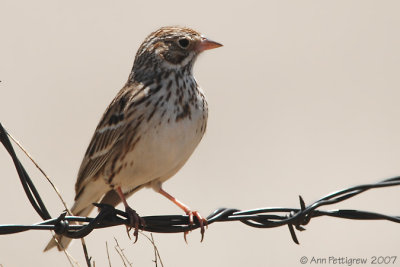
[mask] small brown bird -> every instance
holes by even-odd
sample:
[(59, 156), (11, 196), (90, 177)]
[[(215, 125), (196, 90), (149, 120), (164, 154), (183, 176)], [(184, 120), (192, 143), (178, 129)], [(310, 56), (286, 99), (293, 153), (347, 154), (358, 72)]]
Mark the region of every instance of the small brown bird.
[[(75, 202), (71, 210), (75, 216), (88, 216), (94, 207), (91, 203), (100, 202), (115, 206), (122, 201), (129, 216), (131, 225), (135, 227), (134, 235), (137, 239), (139, 225), (143, 224), (142, 220), (128, 204), (126, 198), (144, 187), (150, 187), (166, 197), (180, 207), (189, 217), (191, 224), (195, 215), (201, 224), (202, 239), (206, 220), (197, 212), (192, 210), (162, 189), (162, 183), (173, 176), (186, 162), (202, 138), (206, 129), (208, 113), (207, 103), (203, 92), (194, 78), (192, 71), (195, 60), (201, 52), (222, 46), (218, 43), (208, 39), (192, 29), (180, 27), (164, 27), (149, 35), (141, 45), (136, 55), (132, 70), (126, 83), (105, 111), (97, 127), (80, 166), (75, 187), (76, 193)], [(71, 239), (57, 235), (58, 244), (53, 238), (44, 250), (57, 246), (59, 250), (66, 249)]]

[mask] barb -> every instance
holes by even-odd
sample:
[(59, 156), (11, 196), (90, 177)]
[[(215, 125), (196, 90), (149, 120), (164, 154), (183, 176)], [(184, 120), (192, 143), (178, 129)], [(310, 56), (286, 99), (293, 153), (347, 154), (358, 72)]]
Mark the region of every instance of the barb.
[[(368, 211), (343, 209), (335, 210), (320, 210), (321, 207), (335, 204), (356, 196), (369, 190), (400, 185), (400, 176), (387, 179), (380, 182), (355, 186), (331, 193), (306, 206), (303, 197), (299, 196), (300, 208), (286, 208), (280, 207), (255, 209), (242, 211), (237, 209), (225, 208), (218, 208), (207, 217), (208, 225), (219, 222), (239, 221), (248, 226), (259, 228), (270, 228), (288, 226), (293, 241), (299, 245), (295, 229), (299, 231), (305, 230), (304, 226), (308, 224), (312, 218), (327, 216), (355, 220), (386, 220), (400, 224), (400, 216), (392, 216)], [(81, 238), (89, 234), (95, 229), (110, 227), (120, 225), (129, 225), (128, 214), (109, 205), (99, 204), (93, 204), (101, 210), (95, 218), (88, 217), (68, 216), (66, 211), (56, 218), (52, 218), (48, 212), (29, 176), (20, 162), (15, 153), (5, 130), (0, 123), (0, 140), (12, 158), (22, 184), (29, 200), (43, 221), (32, 225), (0, 225), (0, 235), (17, 233), (30, 230), (54, 230), (57, 234), (61, 234), (71, 238)], [(199, 222), (195, 220), (195, 224), (190, 226), (189, 217), (185, 215), (162, 215), (158, 216), (144, 216), (145, 227), (140, 228), (144, 231), (162, 233), (181, 233), (199, 228)], [(77, 222), (82, 224), (73, 224)]]

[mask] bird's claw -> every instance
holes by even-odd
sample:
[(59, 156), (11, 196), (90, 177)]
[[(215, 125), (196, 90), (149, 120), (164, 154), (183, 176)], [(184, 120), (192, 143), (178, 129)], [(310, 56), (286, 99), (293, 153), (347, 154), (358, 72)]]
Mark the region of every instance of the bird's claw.
[[(206, 219), (201, 216), (199, 212), (195, 211), (189, 211), (186, 213), (189, 217), (189, 226), (194, 225), (194, 217), (196, 217), (198, 221), (200, 226), (201, 238), (201, 242), (203, 241), (204, 237), (205, 229), (205, 225), (207, 229), (208, 227), (208, 223)], [(187, 242), (186, 235), (191, 231), (185, 231), (184, 234), (184, 239), (187, 244)]]
[(134, 232), (133, 234), (135, 238), (134, 244), (135, 243), (136, 243), (138, 239), (138, 235), (139, 227), (142, 228), (145, 226), (145, 222), (144, 219), (139, 216), (136, 211), (131, 208), (129, 206), (125, 208), (125, 212), (127, 213), (129, 221), (129, 226), (126, 226), (127, 233), (129, 238), (131, 239), (129, 232), (132, 228), (134, 228)]

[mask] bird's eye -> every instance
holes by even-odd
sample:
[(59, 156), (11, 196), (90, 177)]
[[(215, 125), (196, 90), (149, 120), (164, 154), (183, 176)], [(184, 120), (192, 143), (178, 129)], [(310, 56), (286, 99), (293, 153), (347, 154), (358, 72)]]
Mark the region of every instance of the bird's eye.
[(186, 38), (181, 38), (183, 39), (179, 39), (178, 44), (183, 48), (187, 48), (189, 45), (189, 40)]

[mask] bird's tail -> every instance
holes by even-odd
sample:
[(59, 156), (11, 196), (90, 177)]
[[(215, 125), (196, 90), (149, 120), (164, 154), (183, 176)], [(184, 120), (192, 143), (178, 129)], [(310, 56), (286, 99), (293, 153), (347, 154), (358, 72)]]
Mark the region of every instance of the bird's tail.
[[(94, 207), (91, 203), (99, 202), (100, 198), (109, 190), (109, 188), (102, 179), (98, 179), (94, 181), (91, 181), (90, 186), (87, 186), (82, 189), (83, 191), (78, 194), (75, 200), (75, 202), (71, 210), (72, 214), (75, 216), (80, 216), (84, 217), (88, 216)], [(55, 247), (57, 247), (59, 251), (65, 250), (68, 246), (72, 239), (64, 236), (59, 235), (55, 235), (55, 239), (53, 237), (43, 251), (47, 251)]]

